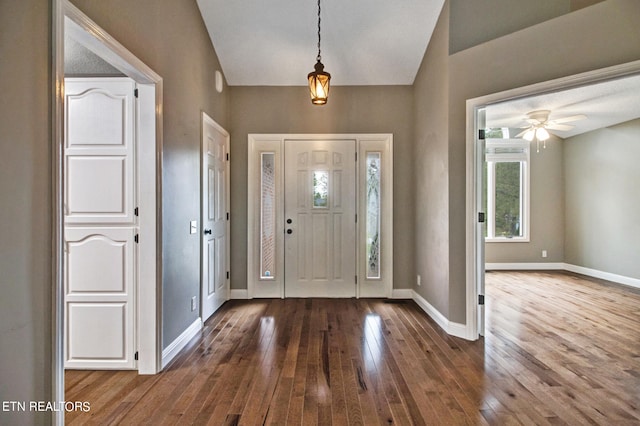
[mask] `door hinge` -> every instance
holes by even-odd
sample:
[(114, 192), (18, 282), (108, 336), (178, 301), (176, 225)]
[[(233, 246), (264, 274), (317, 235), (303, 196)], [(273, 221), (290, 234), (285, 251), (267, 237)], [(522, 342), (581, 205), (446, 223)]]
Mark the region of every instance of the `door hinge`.
[(359, 215), (355, 214), (355, 221), (357, 224), (358, 220), (358, 216)]
[(485, 134), (485, 130), (484, 129), (480, 129), (478, 133), (478, 138), (481, 140), (485, 140), (486, 136)]
[(137, 350), (134, 355), (134, 360), (138, 361), (137, 360), (139, 359), (139, 354)]
[(356, 151), (355, 156), (355, 160), (357, 163), (358, 158), (358, 154)]
[(226, 214), (226, 220), (228, 221), (230, 218), (230, 214), (228, 211)]
[(226, 279), (229, 279), (230, 277), (230, 273), (228, 270), (226, 273)]
[(134, 238), (135, 243), (139, 243), (139, 234), (136, 234)]
[(484, 212), (479, 212), (478, 215), (478, 222), (480, 223), (484, 223), (486, 219), (485, 214)]
[(139, 216), (139, 209), (137, 206), (134, 210), (134, 214), (135, 216)]
[(355, 276), (355, 284), (357, 284), (358, 279), (356, 274)]
[(226, 153), (226, 160), (229, 161), (230, 160), (230, 156), (229, 153)]
[(135, 89), (134, 90), (134, 95), (137, 99), (139, 96), (139, 92), (137, 88)]
[(478, 298), (478, 304), (480, 305), (484, 305), (485, 303), (485, 296), (483, 295), (479, 295)]

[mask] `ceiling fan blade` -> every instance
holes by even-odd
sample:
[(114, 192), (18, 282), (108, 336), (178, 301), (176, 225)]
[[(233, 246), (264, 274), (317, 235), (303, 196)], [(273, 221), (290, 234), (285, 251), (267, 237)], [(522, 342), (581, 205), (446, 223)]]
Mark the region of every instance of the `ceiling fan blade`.
[(528, 118), (524, 120), (524, 121), (533, 125), (538, 125), (542, 123), (540, 120), (535, 119), (531, 118)]
[(583, 114), (580, 114), (576, 115), (550, 120), (549, 122), (550, 124), (554, 124), (565, 123), (575, 121), (582, 120), (587, 118), (587, 116)]
[(515, 138), (519, 138), (523, 136), (523, 135), (528, 132), (530, 128), (528, 126), (525, 130), (515, 136)]
[(547, 129), (552, 130), (567, 131), (572, 129), (576, 126), (564, 124), (551, 123), (546, 126)]

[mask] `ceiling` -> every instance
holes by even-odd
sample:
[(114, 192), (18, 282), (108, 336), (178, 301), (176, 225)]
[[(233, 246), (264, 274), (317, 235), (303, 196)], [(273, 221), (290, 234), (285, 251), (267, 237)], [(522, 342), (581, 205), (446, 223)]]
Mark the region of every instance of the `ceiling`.
[(550, 131), (563, 139), (569, 137), (632, 120), (640, 117), (640, 75), (632, 76), (565, 90), (514, 100), (488, 106), (486, 110), (486, 128), (493, 128), (505, 127), (514, 128), (524, 127), (528, 124), (524, 121), (527, 113), (536, 110), (550, 110), (550, 120), (581, 114), (587, 115), (587, 119), (565, 123), (576, 126), (568, 131)]
[[(412, 85), (445, 0), (322, 0), (321, 40), (322, 60), (326, 71), (332, 74), (331, 85)], [(196, 0), (219, 59), (228, 84), (234, 86), (307, 86), (307, 74), (313, 70), (317, 53), (317, 2), (313, 0)]]

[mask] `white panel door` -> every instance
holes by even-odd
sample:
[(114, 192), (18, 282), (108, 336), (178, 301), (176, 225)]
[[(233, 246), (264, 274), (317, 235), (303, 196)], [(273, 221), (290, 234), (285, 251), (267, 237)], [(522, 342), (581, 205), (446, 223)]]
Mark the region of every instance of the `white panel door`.
[(209, 117), (203, 113), (203, 187), (202, 201), (203, 213), (202, 270), (202, 320), (204, 321), (228, 299), (227, 260), (228, 246), (227, 229), (228, 223), (227, 216), (228, 192), (228, 163), (227, 159), (229, 135)]
[(137, 248), (135, 241), (137, 233), (135, 163), (135, 83), (127, 78), (95, 78), (77, 79), (65, 79), (65, 186), (64, 190), (65, 212), (65, 367), (70, 368), (97, 369), (135, 369), (135, 305)]
[(85, 369), (125, 369), (134, 368), (134, 320), (134, 288), (135, 228), (66, 228), (65, 233), (66, 275), (65, 280), (66, 367)]
[(356, 221), (356, 184), (355, 159), (356, 147), (355, 140), (319, 140), (315, 141), (285, 140), (285, 297), (356, 297)]

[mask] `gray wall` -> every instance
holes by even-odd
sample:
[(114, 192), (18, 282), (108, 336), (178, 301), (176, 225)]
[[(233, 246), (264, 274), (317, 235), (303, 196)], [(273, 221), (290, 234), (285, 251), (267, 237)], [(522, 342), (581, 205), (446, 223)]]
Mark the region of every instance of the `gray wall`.
[[(530, 242), (487, 242), (485, 246), (486, 263), (564, 262), (564, 185), (563, 162), (563, 141), (557, 137), (553, 137), (546, 142), (546, 149), (540, 148), (540, 153), (536, 152), (535, 143), (532, 143), (530, 158)], [(542, 250), (547, 250), (548, 258), (542, 258)]]
[(163, 347), (165, 348), (199, 317), (198, 310), (191, 312), (191, 296), (200, 297), (200, 234), (189, 235), (189, 220), (200, 220), (200, 193), (201, 111), (205, 111), (222, 126), (229, 129), (228, 89), (219, 94), (215, 90), (215, 71), (221, 68), (195, 1), (161, 2), (161, 8), (155, 0), (112, 0), (104, 3), (91, 0), (73, 0), (74, 4), (162, 77), (164, 86), (163, 113), (163, 182), (162, 199), (163, 279), (162, 296), (163, 300), (162, 313)]
[(570, 12), (570, 0), (486, 0), (480, 1), (458, 0), (450, 0), (451, 15), (450, 26), (450, 53), (454, 53), (534, 25)]
[[(49, 0), (25, 0), (21, 1), (0, 1), (0, 91), (2, 98), (0, 106), (0, 194), (2, 201), (0, 212), (0, 286), (2, 293), (0, 300), (0, 401), (50, 400), (51, 384), (51, 298), (53, 283), (51, 276), (52, 266), (51, 173), (50, 114), (49, 104), (52, 91), (49, 68), (50, 29), (49, 20), (50, 13)], [(45, 414), (0, 412), (0, 423), (6, 425), (43, 424), (49, 416)]]
[(329, 100), (325, 106), (319, 107), (311, 105), (307, 87), (231, 87), (231, 176), (232, 182), (231, 205), (232, 209), (231, 250), (231, 267), (232, 289), (246, 289), (247, 253), (247, 141), (248, 133), (393, 133), (394, 137), (394, 288), (410, 288), (413, 268), (413, 235), (411, 226), (413, 217), (413, 185), (411, 172), (412, 154), (412, 88), (408, 86), (394, 86), (376, 87), (364, 86), (350, 87), (340, 86), (331, 88)]
[(450, 0), (451, 15), (450, 24), (450, 53), (454, 53), (535, 25), (562, 15), (600, 2), (605, 0), (486, 0), (480, 1), (458, 0)]
[(565, 141), (564, 156), (566, 191), (566, 263), (633, 278), (640, 279), (640, 223), (637, 216), (640, 209), (640, 168), (637, 163), (640, 156), (640, 119), (566, 139)]
[(417, 278), (414, 274), (411, 279), (416, 291), (446, 317), (449, 312), (449, 269), (449, 214), (448, 181), (449, 167), (448, 148), (449, 142), (448, 119), (448, 105), (449, 67), (448, 55), (449, 35), (449, 3), (445, 2), (442, 13), (437, 22), (433, 35), (414, 83), (414, 127), (413, 168), (416, 211), (414, 225), (416, 274), (421, 276), (421, 286), (417, 287)]

